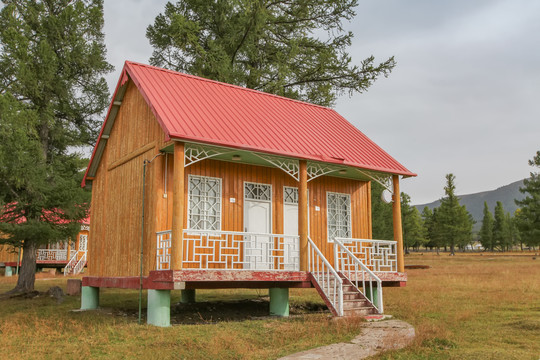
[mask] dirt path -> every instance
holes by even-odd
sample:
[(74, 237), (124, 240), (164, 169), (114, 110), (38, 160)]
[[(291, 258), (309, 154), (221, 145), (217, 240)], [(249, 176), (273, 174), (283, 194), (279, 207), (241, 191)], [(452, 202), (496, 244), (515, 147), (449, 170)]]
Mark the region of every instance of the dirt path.
[(362, 333), (347, 343), (338, 343), (286, 356), (278, 360), (304, 360), (327, 359), (339, 359), (344, 360), (351, 359), (361, 359), (372, 356), (384, 351), (399, 349), (409, 345), (413, 340), (415, 336), (415, 331), (412, 325), (399, 320), (387, 320), (383, 321), (365, 323)]

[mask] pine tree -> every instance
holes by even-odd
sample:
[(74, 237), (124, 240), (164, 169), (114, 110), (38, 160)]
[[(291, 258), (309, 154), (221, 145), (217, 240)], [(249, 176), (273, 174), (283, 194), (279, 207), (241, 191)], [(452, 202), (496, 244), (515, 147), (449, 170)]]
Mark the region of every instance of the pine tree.
[(433, 212), (429, 207), (425, 206), (421, 214), (423, 222), (424, 228), (424, 232), (426, 240), (425, 246), (430, 248), (437, 247), (437, 245), (434, 240), (433, 233), (433, 223), (434, 221), (433, 216), (434, 218)]
[[(524, 199), (516, 202), (516, 203), (520, 208), (517, 224), (523, 242), (529, 246), (532, 247), (540, 246), (540, 172), (537, 170), (536, 172), (532, 171), (529, 178), (524, 180), (524, 187), (520, 188), (520, 192), (527, 194)], [(540, 170), (540, 151), (537, 151), (532, 160), (529, 160), (529, 165)]]
[(520, 250), (523, 251), (523, 240), (520, 233), (519, 229), (519, 225), (520, 219), (519, 220), (520, 208), (516, 209), (511, 220), (511, 230), (513, 242), (514, 244), (518, 244), (518, 242), (520, 246)]
[(505, 212), (503, 206), (502, 202), (497, 201), (496, 206), (494, 212), (493, 240), (494, 244), (498, 247), (503, 251), (508, 250), (509, 244), (509, 237), (510, 232), (509, 225), (507, 221), (507, 217)]
[(459, 199), (455, 193), (455, 176), (452, 174), (446, 174), (447, 183), (444, 189), (446, 196), (440, 200), (440, 205), (434, 213), (434, 236), (439, 246), (449, 246), (452, 255), (455, 254), (455, 246), (464, 246), (472, 241), (472, 228), (473, 222), (472, 217), (468, 212), (465, 207), (460, 205)]
[(331, 106), (339, 94), (365, 91), (380, 76), (388, 76), (395, 65), (393, 56), (378, 65), (372, 56), (364, 59), (359, 66), (353, 65), (347, 49), (351, 44), (353, 34), (344, 30), (342, 22), (351, 20), (355, 15), (355, 8), (358, 4), (358, 0), (311, 0), (277, 1), (245, 0), (233, 1), (181, 0), (175, 4), (167, 3), (164, 12), (156, 17), (154, 24), (147, 27), (147, 37), (154, 48), (151, 64), (245, 87), (326, 106)]
[(3, 0), (5, 5), (0, 11), (0, 166), (0, 214), (3, 221), (0, 225), (0, 242), (23, 247), (22, 267), (15, 291), (31, 291), (34, 286), (36, 263), (36, 250), (39, 245), (66, 239), (75, 235), (79, 226), (76, 221), (84, 217), (89, 204), (89, 193), (80, 188), (81, 172), (87, 162), (74, 149), (94, 142), (100, 123), (100, 116), (107, 105), (109, 94), (103, 75), (113, 69), (105, 60), (103, 28), (103, 2), (99, 0), (92, 1), (40, 0)]
[(493, 216), (488, 207), (487, 202), (484, 202), (483, 218), (482, 222), (482, 226), (479, 233), (480, 238), (480, 242), (484, 248), (493, 251), (493, 245), (494, 247), (493, 238), (493, 223), (494, 221)]

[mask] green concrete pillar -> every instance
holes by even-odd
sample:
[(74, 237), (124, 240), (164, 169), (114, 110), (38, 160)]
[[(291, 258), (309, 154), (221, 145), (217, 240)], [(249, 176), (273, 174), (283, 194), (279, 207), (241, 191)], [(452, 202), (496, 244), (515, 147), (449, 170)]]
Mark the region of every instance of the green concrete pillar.
[(377, 306), (378, 302), (378, 297), (377, 284), (373, 284), (372, 291), (373, 289), (373, 294), (372, 294), (369, 286), (367, 285), (370, 283), (366, 283), (365, 291), (365, 295), (373, 304)]
[(155, 326), (166, 327), (170, 326), (170, 290), (157, 290), (149, 289), (148, 292), (147, 315), (147, 323)]
[(99, 287), (83, 286), (81, 290), (81, 310), (90, 310), (97, 309), (99, 305)]
[(194, 289), (183, 289), (185, 290), (181, 290), (181, 303), (185, 304), (194, 303), (196, 302), (196, 290)]
[(7, 277), (11, 277), (12, 275), (12, 267), (10, 266), (6, 266), (5, 269), (5, 276)]
[(269, 288), (270, 302), (270, 315), (281, 316), (289, 316), (289, 288)]

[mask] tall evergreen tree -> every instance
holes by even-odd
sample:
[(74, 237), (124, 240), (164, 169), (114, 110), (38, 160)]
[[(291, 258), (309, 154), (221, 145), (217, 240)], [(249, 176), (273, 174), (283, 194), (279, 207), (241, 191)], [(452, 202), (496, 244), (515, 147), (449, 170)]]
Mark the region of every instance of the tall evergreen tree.
[(516, 209), (512, 218), (511, 225), (511, 231), (514, 245), (515, 244), (520, 244), (520, 248), (522, 252), (523, 250), (523, 240), (520, 233), (519, 228), (519, 224), (520, 218), (519, 220), (520, 208)]
[(431, 247), (429, 248), (437, 247), (437, 245), (434, 240), (433, 232), (434, 230), (433, 228), (434, 216), (433, 212), (429, 207), (425, 206), (421, 214), (424, 226), (424, 232), (426, 239), (425, 247)]
[(529, 165), (534, 168), (536, 168), (536, 171), (531, 171), (529, 178), (524, 180), (524, 187), (520, 188), (520, 192), (526, 194), (526, 198), (515, 202), (520, 208), (517, 224), (521, 237), (525, 244), (531, 247), (540, 246), (540, 161), (540, 151), (537, 151), (532, 160), (529, 160)]
[(449, 246), (452, 255), (454, 254), (456, 246), (463, 246), (472, 241), (472, 228), (473, 222), (472, 218), (464, 206), (460, 206), (459, 199), (455, 193), (455, 176), (452, 174), (446, 174), (447, 185), (444, 188), (446, 196), (440, 200), (440, 205), (435, 213), (434, 220), (434, 235), (440, 245)]
[(358, 0), (297, 0), (293, 1), (247, 0), (230, 1), (182, 0), (175, 3), (167, 3), (164, 12), (156, 17), (154, 24), (147, 27), (147, 37), (154, 49), (150, 62), (155, 65), (249, 88), (331, 107), (338, 94), (346, 93), (363, 92), (380, 76), (388, 76), (395, 65), (393, 56), (378, 65), (372, 56), (364, 59), (359, 66), (353, 65), (347, 50), (354, 35), (344, 30), (343, 22), (351, 20), (355, 15), (355, 8), (358, 4)]
[(486, 201), (484, 204), (482, 226), (479, 233), (480, 242), (484, 248), (493, 251), (494, 244), (493, 241), (493, 226), (494, 220), (493, 215), (489, 209)]
[(509, 242), (510, 231), (509, 226), (502, 202), (497, 201), (496, 206), (494, 212), (493, 240), (494, 244), (498, 247), (503, 251), (508, 250)]
[(105, 60), (103, 28), (103, 2), (99, 0), (3, 0), (4, 6), (0, 11), (0, 207), (2, 221), (0, 242), (23, 247), (22, 269), (14, 291), (28, 291), (34, 288), (37, 247), (42, 244), (64, 240), (75, 235), (79, 226), (76, 221), (85, 216), (90, 194), (80, 189), (81, 169), (85, 167), (85, 162), (73, 148), (94, 143), (100, 122), (100, 115), (107, 105), (109, 94), (103, 75), (113, 69)]

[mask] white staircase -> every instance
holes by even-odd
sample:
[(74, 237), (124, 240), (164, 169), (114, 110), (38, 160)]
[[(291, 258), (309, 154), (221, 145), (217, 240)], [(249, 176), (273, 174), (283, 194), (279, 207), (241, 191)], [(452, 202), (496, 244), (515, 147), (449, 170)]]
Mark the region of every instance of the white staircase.
[(383, 313), (382, 288), (382, 283), (380, 279), (336, 239), (334, 245), (335, 263), (338, 271), (331, 265), (309, 237), (308, 239), (308, 252), (309, 270), (312, 283), (319, 293), (332, 313), (336, 316), (369, 316)]
[(64, 269), (64, 276), (71, 275), (76, 275), (80, 273), (81, 273), (85, 266), (87, 261), (87, 251), (82, 251), (80, 250), (75, 253), (67, 264)]

